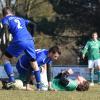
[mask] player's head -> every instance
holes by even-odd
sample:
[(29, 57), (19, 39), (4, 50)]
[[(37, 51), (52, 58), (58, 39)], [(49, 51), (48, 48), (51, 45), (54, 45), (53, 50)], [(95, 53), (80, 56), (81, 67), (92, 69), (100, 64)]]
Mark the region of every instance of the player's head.
[(54, 46), (49, 49), (49, 53), (48, 56), (53, 60), (57, 60), (61, 54), (60, 48), (58, 46)]
[(76, 89), (78, 91), (88, 91), (89, 87), (89, 82), (87, 81), (83, 81), (83, 83), (78, 85)]
[(13, 15), (13, 12), (11, 8), (9, 7), (5, 7), (2, 9), (2, 13), (4, 17), (8, 15)]
[(93, 40), (97, 40), (98, 36), (97, 32), (93, 32), (92, 34), (92, 38)]
[(77, 81), (78, 81), (78, 85), (76, 90), (79, 91), (87, 91), (89, 88), (89, 83), (84, 77), (80, 76), (78, 76)]

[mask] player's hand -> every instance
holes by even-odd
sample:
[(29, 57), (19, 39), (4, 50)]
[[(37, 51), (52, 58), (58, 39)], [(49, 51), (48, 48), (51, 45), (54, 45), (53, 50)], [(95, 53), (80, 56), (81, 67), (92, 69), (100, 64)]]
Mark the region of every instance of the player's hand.
[(41, 72), (44, 73), (46, 71), (44, 67), (41, 67)]
[(33, 91), (34, 89), (29, 86), (31, 85), (27, 84), (26, 86), (26, 90), (29, 91)]
[(85, 55), (82, 55), (82, 59), (86, 58), (85, 57)]
[(35, 89), (30, 88), (26, 88), (27, 91), (33, 91)]
[(72, 69), (70, 69), (72, 68), (68, 69), (68, 71), (67, 71), (70, 75), (74, 73)]
[(48, 91), (56, 91), (58, 90), (51, 88), (53, 87), (48, 87)]

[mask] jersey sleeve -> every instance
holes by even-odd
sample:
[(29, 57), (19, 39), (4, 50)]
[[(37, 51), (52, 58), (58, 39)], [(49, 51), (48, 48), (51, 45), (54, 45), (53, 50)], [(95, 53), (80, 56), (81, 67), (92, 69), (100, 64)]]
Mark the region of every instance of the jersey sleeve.
[(0, 33), (0, 38), (3, 34), (4, 33), (8, 34), (8, 29), (9, 23), (7, 19), (5, 18), (4, 18), (1, 20), (2, 26)]
[(68, 91), (72, 91), (76, 90), (76, 89), (78, 85), (78, 84), (77, 80), (75, 80), (69, 79), (69, 82), (67, 86), (66, 84), (66, 90)]
[(2, 25), (9, 25), (9, 23), (7, 19), (5, 18), (3, 19), (2, 20)]
[(87, 42), (82, 52), (82, 53), (84, 56), (87, 52), (89, 47), (89, 42)]
[(99, 41), (99, 51), (100, 49), (100, 39)]
[(50, 61), (46, 64), (52, 65), (52, 61)]
[(47, 76), (48, 82), (51, 82), (52, 78), (52, 67), (51, 69), (52, 66), (47, 64)]
[(27, 25), (32, 21), (25, 19), (23, 20), (25, 20), (25, 24)]

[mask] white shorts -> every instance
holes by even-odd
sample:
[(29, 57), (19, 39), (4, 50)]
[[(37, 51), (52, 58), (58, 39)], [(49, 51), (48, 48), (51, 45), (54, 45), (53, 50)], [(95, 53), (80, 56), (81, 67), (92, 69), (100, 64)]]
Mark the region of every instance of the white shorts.
[[(41, 81), (41, 90), (46, 91), (48, 90), (48, 84), (47, 75), (47, 71), (45, 69), (45, 71), (40, 73)], [(36, 80), (34, 80), (34, 84), (36, 85)]]
[(100, 65), (100, 59), (96, 59), (98, 60), (88, 60), (88, 68), (90, 68), (99, 67)]
[(48, 89), (48, 83), (47, 76), (47, 72), (46, 69), (43, 73), (42, 71), (40, 75), (41, 75), (41, 82), (42, 86), (41, 90), (47, 91)]

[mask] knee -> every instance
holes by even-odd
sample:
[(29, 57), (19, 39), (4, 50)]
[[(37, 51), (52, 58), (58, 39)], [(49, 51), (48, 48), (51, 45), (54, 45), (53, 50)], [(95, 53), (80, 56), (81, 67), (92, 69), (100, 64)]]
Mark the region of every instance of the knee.
[(7, 61), (5, 60), (10, 60), (13, 56), (6, 51), (2, 57), (3, 62)]
[(5, 55), (2, 56), (2, 61), (5, 62), (11, 59)]
[(39, 68), (37, 62), (38, 61), (31, 61), (31, 67), (35, 70), (39, 70)]
[(2, 57), (2, 59), (3, 61), (8, 60), (8, 57), (4, 54)]
[(100, 70), (100, 66), (98, 66), (98, 70)]

